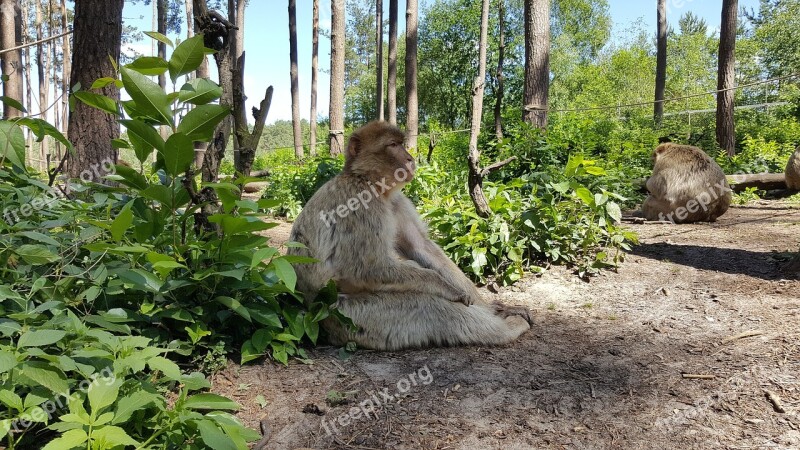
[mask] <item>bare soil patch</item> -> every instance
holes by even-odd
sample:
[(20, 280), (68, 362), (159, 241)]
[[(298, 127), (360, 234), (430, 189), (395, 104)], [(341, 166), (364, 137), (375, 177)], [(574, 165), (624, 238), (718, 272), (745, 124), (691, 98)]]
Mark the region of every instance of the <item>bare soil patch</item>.
[[(359, 351), (347, 360), (338, 359), (338, 348), (322, 347), (309, 351), (314, 364), (292, 363), (287, 367), (267, 361), (242, 367), (234, 364), (214, 377), (215, 391), (234, 397), (243, 407), (238, 416), (256, 429), (262, 421), (271, 429), (267, 448), (406, 449), (655, 448), (741, 449), (750, 448), (800, 449), (800, 274), (787, 261), (800, 242), (800, 210), (782, 202), (761, 202), (751, 206), (733, 208), (715, 224), (681, 225), (632, 225), (642, 239), (619, 270), (583, 282), (559, 266), (494, 294), (484, 292), (507, 303), (527, 306), (534, 311), (535, 327), (514, 344), (504, 347), (462, 347), (393, 352)], [(368, 418), (363, 415), (370, 402), (380, 404)], [(268, 402), (263, 408), (255, 399), (259, 394)]]

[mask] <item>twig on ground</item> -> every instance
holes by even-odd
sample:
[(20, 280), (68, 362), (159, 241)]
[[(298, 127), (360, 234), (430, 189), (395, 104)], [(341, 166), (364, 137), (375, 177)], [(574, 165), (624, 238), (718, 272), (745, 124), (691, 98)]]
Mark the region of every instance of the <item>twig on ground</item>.
[(733, 341), (749, 337), (758, 336), (764, 334), (764, 330), (750, 330), (731, 336), (723, 340), (721, 343), (723, 345)]
[(779, 396), (775, 393), (769, 390), (764, 390), (764, 393), (767, 399), (772, 405), (774, 410), (779, 413), (785, 413), (786, 411)]

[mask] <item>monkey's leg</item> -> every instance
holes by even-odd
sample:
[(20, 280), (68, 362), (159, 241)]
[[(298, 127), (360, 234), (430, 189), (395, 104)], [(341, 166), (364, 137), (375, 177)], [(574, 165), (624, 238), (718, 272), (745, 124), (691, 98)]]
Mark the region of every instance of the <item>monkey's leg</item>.
[(480, 303), (469, 306), (453, 302), (441, 297), (428, 296), (417, 293), (372, 293), (353, 295), (340, 295), (337, 306), (344, 315), (350, 317), (361, 330), (351, 333), (334, 319), (328, 319), (324, 324), (334, 344), (342, 344), (351, 340), (361, 347), (382, 350), (393, 350), (433, 346), (466, 345), (498, 345), (512, 342), (531, 327), (525, 319), (519, 315), (499, 316), (493, 306)]

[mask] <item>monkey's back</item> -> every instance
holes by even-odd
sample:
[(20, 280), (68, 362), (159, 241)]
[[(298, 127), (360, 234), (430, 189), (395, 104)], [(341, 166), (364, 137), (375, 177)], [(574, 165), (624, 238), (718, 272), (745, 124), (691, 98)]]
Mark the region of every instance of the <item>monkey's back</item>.
[(653, 154), (656, 155), (653, 174), (647, 182), (647, 187), (650, 195), (667, 206), (668, 211), (674, 212), (680, 208), (687, 208), (688, 203), (704, 198), (712, 198), (706, 208), (688, 214), (683, 221), (690, 222), (705, 220), (713, 221), (727, 211), (731, 201), (731, 192), (724, 173), (720, 166), (702, 150), (696, 147), (671, 143), (666, 143), (658, 146)]
[(788, 189), (795, 190), (800, 190), (800, 145), (789, 158), (785, 171), (785, 181)]

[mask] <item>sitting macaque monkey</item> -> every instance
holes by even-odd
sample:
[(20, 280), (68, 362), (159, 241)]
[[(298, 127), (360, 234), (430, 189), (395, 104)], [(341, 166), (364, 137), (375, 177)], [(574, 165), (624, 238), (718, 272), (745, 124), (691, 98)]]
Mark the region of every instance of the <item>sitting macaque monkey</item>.
[(355, 333), (332, 317), (322, 323), (333, 343), (340, 345), (352, 340), (361, 347), (382, 350), (462, 344), (495, 345), (513, 341), (530, 328), (529, 310), (484, 302), (475, 286), (428, 236), (426, 228), (411, 201), (400, 190), (412, 178), (416, 169), (414, 159), (404, 147), (405, 136), (397, 127), (377, 120), (355, 131), (348, 141), (343, 171), (320, 188), (308, 202), (294, 223), (289, 239), (304, 244), (307, 248), (290, 248), (288, 253), (316, 258), (316, 263), (294, 265), (298, 277), (297, 286), (310, 302), (330, 279), (335, 280), (339, 290), (337, 309), (360, 328)]
[(800, 146), (798, 146), (788, 160), (785, 170), (785, 181), (787, 188), (791, 190), (800, 191)]
[(728, 210), (732, 195), (724, 173), (718, 164), (702, 150), (696, 147), (668, 142), (659, 145), (653, 152), (654, 167), (652, 176), (648, 179), (646, 184), (649, 194), (642, 206), (642, 213), (647, 220), (658, 220), (676, 223), (688, 223), (704, 221), (713, 222)]

